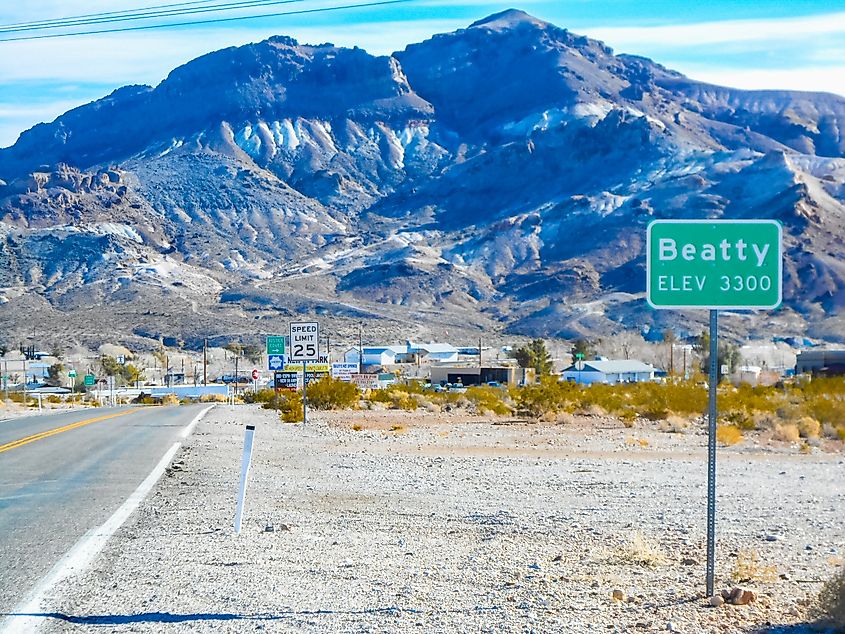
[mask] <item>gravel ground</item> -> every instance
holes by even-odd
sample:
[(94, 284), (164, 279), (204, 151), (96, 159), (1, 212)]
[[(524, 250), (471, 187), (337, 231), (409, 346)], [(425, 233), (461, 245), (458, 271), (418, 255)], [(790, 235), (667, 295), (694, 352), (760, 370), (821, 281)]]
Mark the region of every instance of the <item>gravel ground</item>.
[[(563, 425), (387, 411), (315, 413), (307, 426), (280, 424), (272, 413), (251, 406), (216, 408), (203, 420), (170, 471), (86, 574), (59, 589), (47, 631), (182, 632), (301, 631), (312, 632), (801, 632), (811, 600), (845, 555), (844, 450), (839, 442), (801, 454), (796, 446), (752, 440), (719, 450), (717, 588), (731, 586), (743, 560), (750, 561), (742, 585), (757, 592), (757, 602), (743, 606), (708, 607), (703, 591), (706, 500), (706, 436), (700, 432), (666, 434), (647, 423), (631, 429), (604, 418), (580, 418)], [(246, 422), (258, 426), (243, 532), (237, 537), (231, 527)]]

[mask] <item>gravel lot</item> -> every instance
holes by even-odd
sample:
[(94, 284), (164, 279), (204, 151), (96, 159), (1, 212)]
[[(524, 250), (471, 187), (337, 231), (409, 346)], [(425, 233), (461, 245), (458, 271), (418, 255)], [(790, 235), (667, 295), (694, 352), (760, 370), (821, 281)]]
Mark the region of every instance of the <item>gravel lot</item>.
[[(800, 454), (797, 446), (753, 440), (719, 450), (717, 588), (736, 585), (731, 576), (746, 560), (752, 580), (740, 584), (757, 592), (758, 600), (747, 606), (708, 607), (703, 591), (706, 500), (706, 436), (700, 432), (668, 434), (645, 422), (630, 430), (606, 418), (579, 418), (564, 425), (484, 420), (460, 415), (373, 411), (314, 413), (307, 426), (280, 424), (273, 413), (250, 406), (218, 406), (201, 422), (172, 469), (112, 541), (90, 571), (59, 589), (47, 631), (183, 632), (301, 631), (308, 632), (758, 632), (799, 632), (785, 626), (806, 621), (809, 601), (845, 556), (845, 461), (841, 442)], [(245, 424), (258, 426), (243, 532), (237, 537), (231, 527)]]

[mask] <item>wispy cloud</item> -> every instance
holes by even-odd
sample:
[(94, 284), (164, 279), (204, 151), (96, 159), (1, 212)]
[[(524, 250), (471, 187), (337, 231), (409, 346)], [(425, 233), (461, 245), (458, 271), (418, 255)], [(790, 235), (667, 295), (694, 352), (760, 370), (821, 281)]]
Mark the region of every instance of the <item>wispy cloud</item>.
[(628, 47), (644, 44), (678, 47), (732, 43), (769, 41), (782, 42), (789, 40), (806, 42), (810, 51), (814, 45), (808, 38), (830, 35), (845, 35), (845, 11), (825, 14), (795, 18), (729, 20), (655, 26), (619, 27), (597, 27), (588, 29), (586, 34), (617, 47)]

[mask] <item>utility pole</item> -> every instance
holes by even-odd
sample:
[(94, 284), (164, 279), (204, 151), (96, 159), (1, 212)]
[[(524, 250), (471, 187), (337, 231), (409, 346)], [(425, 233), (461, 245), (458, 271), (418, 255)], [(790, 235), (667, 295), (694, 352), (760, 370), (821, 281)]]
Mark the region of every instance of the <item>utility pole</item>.
[(363, 324), (359, 324), (359, 373), (362, 373), (364, 365), (363, 358)]
[(240, 355), (236, 353), (235, 358), (235, 380), (233, 394), (234, 394), (233, 398), (233, 402), (237, 395), (237, 391), (239, 383), (239, 359)]
[(208, 339), (204, 337), (203, 356), (203, 385), (207, 387), (207, 361)]
[[(482, 339), (483, 338), (479, 337), (478, 344), (478, 359), (479, 369), (481, 369), (483, 364), (482, 361)], [(479, 376), (479, 382), (480, 380), (480, 374)]]

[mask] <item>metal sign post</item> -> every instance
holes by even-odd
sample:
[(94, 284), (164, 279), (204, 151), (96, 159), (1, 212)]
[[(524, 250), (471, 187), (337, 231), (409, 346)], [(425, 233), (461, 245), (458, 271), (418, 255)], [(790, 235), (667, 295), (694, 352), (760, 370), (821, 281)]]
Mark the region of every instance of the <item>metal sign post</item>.
[(290, 322), (290, 341), (289, 360), (293, 363), (302, 362), (303, 384), (303, 425), (307, 424), (307, 362), (319, 362), (319, 324), (315, 322)]
[(710, 325), (708, 425), (706, 584), (707, 596), (713, 596), (715, 583), (716, 461), (717, 391), (719, 379), (718, 336), (718, 309), (774, 309), (780, 305), (782, 297), (782, 229), (779, 222), (771, 220), (656, 220), (649, 224), (647, 231), (647, 301), (655, 309), (688, 309), (705, 308), (710, 310)]
[(718, 310), (710, 310), (710, 317), (709, 407), (708, 418), (708, 469), (707, 492), (707, 536), (706, 591), (708, 597), (712, 597), (714, 593), (715, 567), (715, 526), (716, 504), (716, 442), (717, 420), (718, 353)]

